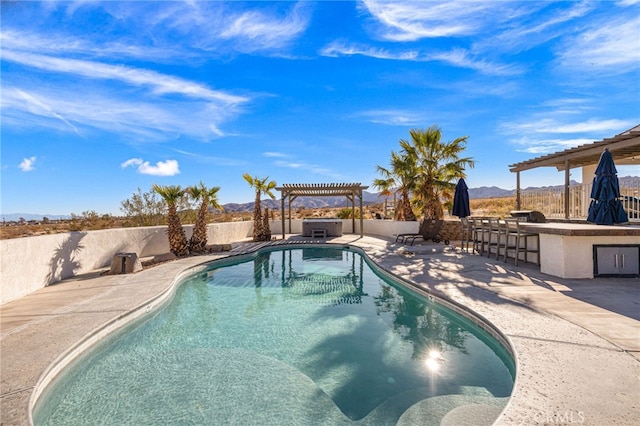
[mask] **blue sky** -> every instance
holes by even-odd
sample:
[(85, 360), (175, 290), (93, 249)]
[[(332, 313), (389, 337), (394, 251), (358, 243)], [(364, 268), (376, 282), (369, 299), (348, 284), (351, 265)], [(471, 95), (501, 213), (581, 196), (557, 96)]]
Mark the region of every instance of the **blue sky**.
[[(3, 2), (1, 36), (1, 129), (2, 213), (79, 214), (86, 210), (120, 215), (120, 203), (139, 189), (149, 191), (152, 184), (220, 186), (220, 203), (252, 201), (253, 193), (241, 176), (245, 172), (284, 183), (373, 182), (376, 165), (388, 166), (391, 150), (398, 150), (398, 140), (408, 138), (409, 129), (440, 125), (445, 141), (468, 135), (468, 154), (478, 162), (468, 173), (467, 185), (515, 188), (515, 178), (508, 165), (559, 150), (613, 136), (640, 123), (640, 0), (588, 1), (388, 2), (369, 0), (357, 2), (221, 2), (217, 1), (153, 2)], [(522, 173), (522, 187), (561, 184), (565, 174), (548, 168)], [(640, 175), (639, 171), (622, 167), (619, 175)], [(572, 179), (581, 180), (580, 170), (573, 170)]]

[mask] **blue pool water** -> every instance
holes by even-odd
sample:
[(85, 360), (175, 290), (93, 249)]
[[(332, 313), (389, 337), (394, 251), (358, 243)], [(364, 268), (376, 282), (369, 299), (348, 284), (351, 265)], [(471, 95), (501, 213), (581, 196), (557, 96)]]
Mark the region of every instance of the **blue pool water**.
[(356, 251), (323, 247), (263, 251), (242, 263), (211, 267), (187, 279), (177, 290), (173, 300), (151, 317), (135, 323), (105, 341), (77, 361), (52, 383), (37, 403), (34, 413), (35, 425), (141, 424), (271, 424), (275, 425), (406, 424), (437, 424), (453, 410), (468, 407), (484, 407), (496, 415), (507, 401), (513, 386), (513, 362), (503, 347), (471, 321), (377, 274)]

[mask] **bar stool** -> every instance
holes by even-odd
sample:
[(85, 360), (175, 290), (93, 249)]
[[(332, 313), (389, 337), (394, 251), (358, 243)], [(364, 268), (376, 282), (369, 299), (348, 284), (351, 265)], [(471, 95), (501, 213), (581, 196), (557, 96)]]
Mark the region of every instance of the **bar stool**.
[[(511, 218), (505, 218), (505, 232), (504, 253), (504, 257), (503, 259), (505, 263), (509, 257), (517, 258), (515, 254), (518, 243), (517, 234), (518, 236), (518, 222), (522, 220), (521, 218), (517, 217)], [(509, 253), (513, 253), (512, 257)]]
[(482, 217), (470, 217), (471, 224), (472, 242), (473, 246), (473, 250), (477, 252), (481, 255), (483, 254), (485, 245), (483, 222), (484, 218)]
[(496, 245), (495, 243), (496, 251), (496, 260), (499, 260), (501, 253), (504, 253), (505, 258), (506, 258), (508, 243), (509, 240), (508, 235), (508, 228), (507, 223), (511, 219), (504, 219), (502, 220), (498, 219), (495, 223), (492, 231), (495, 236), (496, 240)]
[[(540, 252), (539, 233), (525, 231), (522, 225), (522, 220), (513, 220), (508, 223), (509, 228), (507, 236), (507, 239), (511, 238), (513, 242), (512, 244), (508, 244), (506, 251), (514, 251), (514, 263), (517, 267), (520, 257), (519, 258), (520, 252), (522, 249), (524, 253), (524, 261), (528, 263), (528, 254), (533, 253), (537, 255), (536, 264), (540, 267)], [(535, 242), (535, 247), (532, 246), (529, 241), (532, 238)], [(507, 254), (505, 254), (505, 263), (506, 261)]]
[(495, 248), (496, 252), (496, 259), (498, 259), (499, 252), (499, 248), (500, 236), (502, 231), (500, 225), (499, 218), (488, 218), (486, 228), (488, 232), (487, 247), (487, 257), (490, 257), (492, 253), (492, 249)]
[(472, 224), (467, 216), (461, 218), (461, 249), (462, 249), (468, 252), (469, 246), (469, 242), (473, 240), (472, 229)]

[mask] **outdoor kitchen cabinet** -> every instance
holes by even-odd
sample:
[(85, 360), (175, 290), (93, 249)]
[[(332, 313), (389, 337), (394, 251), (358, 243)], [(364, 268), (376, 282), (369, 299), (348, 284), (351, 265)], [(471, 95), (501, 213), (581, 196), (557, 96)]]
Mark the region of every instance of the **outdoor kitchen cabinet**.
[(593, 245), (594, 255), (594, 276), (622, 276), (631, 277), (640, 275), (640, 245)]

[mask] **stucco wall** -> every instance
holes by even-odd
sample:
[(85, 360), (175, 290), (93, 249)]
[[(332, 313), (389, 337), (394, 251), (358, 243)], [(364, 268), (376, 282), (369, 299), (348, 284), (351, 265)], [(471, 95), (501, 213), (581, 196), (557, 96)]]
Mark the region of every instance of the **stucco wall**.
[[(114, 254), (121, 252), (136, 252), (140, 258), (170, 252), (166, 232), (166, 225), (156, 227), (122, 228), (96, 231), (78, 232), (4, 240), (0, 240), (0, 305), (9, 302), (60, 280), (110, 265)], [(251, 235), (253, 227), (252, 222), (232, 222), (221, 224), (210, 224), (208, 228), (208, 243), (213, 244), (225, 244), (242, 240)], [(188, 239), (191, 235), (192, 227), (188, 225), (184, 227)]]
[(540, 244), (546, 249), (541, 251), (541, 272), (564, 278), (594, 278), (593, 249), (593, 245), (620, 244), (638, 244), (638, 236), (569, 236), (546, 234), (540, 234)]
[[(389, 220), (384, 220), (366, 219), (363, 221), (364, 227), (364, 234), (371, 235), (376, 235), (388, 237), (394, 237), (400, 233), (414, 233), (418, 232), (419, 222), (415, 221), (400, 222)], [(270, 221), (270, 227), (272, 232), (272, 236), (281, 236), (282, 232), (282, 225), (280, 220)], [(291, 234), (302, 234), (302, 219), (296, 219), (291, 221)], [(343, 219), (343, 234), (348, 234), (353, 233), (353, 224), (351, 219)], [(356, 233), (359, 233), (360, 221), (356, 219), (355, 224)], [(289, 234), (289, 222), (285, 219), (285, 231)]]
[[(109, 266), (114, 255), (119, 252), (136, 252), (140, 258), (167, 253), (169, 249), (165, 226), (153, 227), (126, 228), (59, 234), (4, 240), (0, 240), (0, 304), (6, 303), (63, 279)], [(244, 240), (252, 236), (253, 221), (217, 223), (208, 225), (208, 244), (227, 244)], [(419, 222), (397, 222), (389, 220), (364, 220), (364, 234), (394, 238), (398, 233), (417, 233)], [(270, 221), (272, 235), (279, 238), (281, 234), (281, 221)], [(302, 233), (302, 220), (292, 220), (292, 234)], [(352, 220), (343, 220), (343, 234), (352, 234)], [(184, 225), (187, 237), (191, 236), (192, 226)], [(356, 219), (356, 233), (359, 233), (360, 222)], [(284, 227), (289, 234), (288, 221)]]

